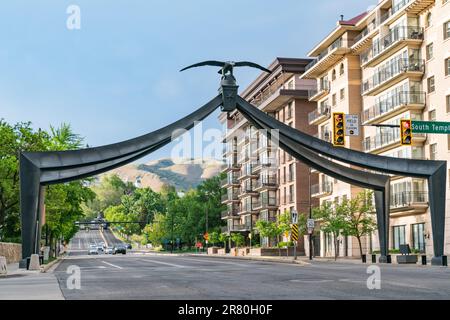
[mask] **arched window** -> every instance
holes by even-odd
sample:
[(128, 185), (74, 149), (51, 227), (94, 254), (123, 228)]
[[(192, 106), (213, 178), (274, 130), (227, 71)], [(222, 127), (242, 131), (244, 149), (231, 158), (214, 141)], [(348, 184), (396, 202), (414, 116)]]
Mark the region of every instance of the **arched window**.
[(426, 16), (426, 27), (430, 27), (432, 24), (432, 15), (430, 11)]
[(341, 63), (340, 68), (340, 75), (343, 75), (344, 73), (344, 65), (345, 64)]

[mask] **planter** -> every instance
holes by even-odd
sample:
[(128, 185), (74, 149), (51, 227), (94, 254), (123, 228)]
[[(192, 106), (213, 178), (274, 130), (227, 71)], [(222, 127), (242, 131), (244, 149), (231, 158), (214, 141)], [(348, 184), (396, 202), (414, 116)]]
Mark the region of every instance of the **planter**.
[(230, 254), (233, 256), (237, 256), (238, 252), (237, 248), (231, 248), (230, 250)]
[(238, 255), (241, 256), (245, 256), (249, 254), (250, 253), (250, 249), (248, 248), (239, 248), (238, 251)]
[[(294, 248), (292, 247), (287, 248), (289, 249), (283, 248), (280, 249), (276, 248), (254, 248), (250, 249), (250, 251), (249, 255), (256, 256), (279, 256), (281, 251), (281, 257), (286, 256), (287, 252), (289, 256), (294, 256)], [(297, 249), (297, 254), (300, 255), (298, 251)]]
[(225, 255), (226, 253), (226, 249), (224, 248), (220, 248), (217, 250), (217, 254), (221, 255)]
[(210, 254), (217, 254), (219, 249), (218, 247), (208, 247), (207, 253)]

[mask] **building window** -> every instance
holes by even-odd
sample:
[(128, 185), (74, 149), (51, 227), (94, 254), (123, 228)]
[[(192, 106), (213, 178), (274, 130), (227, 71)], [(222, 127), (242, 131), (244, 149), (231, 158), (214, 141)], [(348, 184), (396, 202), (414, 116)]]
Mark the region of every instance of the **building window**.
[(447, 113), (450, 112), (450, 95), (447, 95), (446, 98), (446, 107)]
[(290, 203), (294, 202), (294, 185), (290, 185), (289, 188), (289, 201)]
[(427, 45), (426, 50), (426, 59), (429, 60), (433, 58), (433, 43), (429, 43), (431, 44)]
[(426, 17), (426, 27), (430, 27), (432, 24), (432, 16), (431, 12), (429, 12)]
[(445, 59), (445, 75), (448, 76), (450, 75), (450, 58), (446, 58), (448, 59)]
[(413, 224), (412, 227), (412, 231), (413, 249), (417, 250), (422, 253), (426, 252), (425, 251), (425, 237), (424, 228), (425, 224), (424, 223), (420, 223), (418, 224)]
[(450, 39), (450, 20), (444, 23), (444, 40), (448, 39), (449, 37)]
[(432, 77), (428, 78), (427, 81), (428, 93), (431, 93), (435, 91), (435, 79), (433, 75)]
[(292, 102), (289, 102), (288, 106), (287, 107), (287, 119), (293, 118), (292, 117)]
[(332, 80), (336, 80), (336, 71), (334, 68), (332, 71)]
[(332, 106), (336, 106), (336, 94), (333, 94), (332, 97)]
[(430, 144), (430, 160), (434, 160), (436, 159), (437, 147), (436, 149), (437, 145), (435, 142), (434, 144)]
[(344, 73), (344, 65), (345, 64), (341, 63), (340, 68), (340, 75), (343, 75)]
[(393, 249), (399, 249), (399, 246), (405, 244), (406, 244), (405, 235), (405, 225), (401, 225), (403, 226), (394, 226), (393, 229)]
[(340, 98), (342, 101), (345, 97), (345, 89), (343, 88), (344, 89), (340, 89)]
[(435, 121), (436, 119), (436, 110), (433, 110), (429, 111), (429, 121)]

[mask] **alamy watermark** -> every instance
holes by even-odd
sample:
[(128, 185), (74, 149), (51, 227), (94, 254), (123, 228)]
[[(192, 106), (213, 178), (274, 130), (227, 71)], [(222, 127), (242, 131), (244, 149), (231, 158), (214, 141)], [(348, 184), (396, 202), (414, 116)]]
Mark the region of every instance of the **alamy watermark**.
[(373, 265), (371, 265), (367, 267), (367, 269), (366, 273), (370, 275), (367, 280), (366, 284), (368, 289), (371, 290), (377, 289), (377, 290), (381, 289), (381, 270), (379, 266)]
[(75, 265), (70, 265), (67, 269), (66, 273), (69, 274), (68, 279), (67, 277), (66, 283), (67, 289), (72, 290), (77, 289), (77, 290), (81, 289), (81, 270), (79, 266)]
[(77, 30), (81, 29), (81, 10), (79, 6), (77, 5), (72, 5), (74, 4), (67, 6), (66, 12), (69, 16), (67, 17), (66, 24), (67, 29), (72, 30)]

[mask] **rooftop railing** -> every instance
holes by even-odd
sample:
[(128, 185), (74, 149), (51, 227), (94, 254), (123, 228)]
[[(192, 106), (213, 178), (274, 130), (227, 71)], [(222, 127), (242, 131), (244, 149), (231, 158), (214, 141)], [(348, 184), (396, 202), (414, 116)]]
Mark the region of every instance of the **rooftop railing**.
[(343, 43), (342, 38), (340, 38), (338, 39), (326, 49), (320, 53), (318, 57), (309, 63), (305, 68), (305, 72), (312, 68), (315, 65), (319, 62), (331, 52), (335, 49), (337, 48), (341, 48), (343, 47)]

